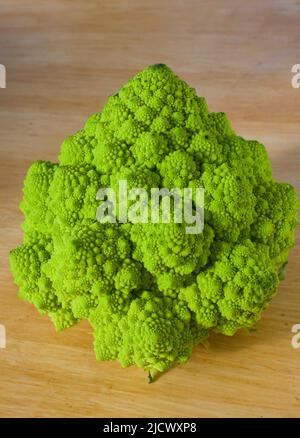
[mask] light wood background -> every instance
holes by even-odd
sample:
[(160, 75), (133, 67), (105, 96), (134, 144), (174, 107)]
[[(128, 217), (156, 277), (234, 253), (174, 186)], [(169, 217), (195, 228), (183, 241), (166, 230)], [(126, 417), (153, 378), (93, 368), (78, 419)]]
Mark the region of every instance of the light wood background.
[(252, 334), (240, 333), (233, 338), (212, 335), (208, 351), (197, 347), (188, 364), (172, 369), (151, 386), (147, 384), (145, 373), (137, 368), (122, 369), (118, 363), (96, 363), (93, 352), (91, 330), (86, 322), (63, 333), (56, 334), (48, 318), (40, 316), (31, 305), (20, 301), (8, 267), (7, 252), (22, 241), (20, 226), (23, 217), (18, 209), (24, 175), (29, 164), (36, 159), (56, 160), (62, 138), (81, 128), (88, 115), (99, 110), (107, 98), (133, 75), (151, 63), (165, 62), (206, 97), (211, 110), (226, 111), (234, 127), (241, 135), (263, 141), (269, 152), (276, 176), (300, 187), (300, 89), (291, 88), (291, 66), (300, 62), (300, 2), (295, 0), (169, 0), (89, 0), (0, 0), (0, 62), (7, 67), (7, 89), (0, 89), (0, 181), (1, 187), (0, 220), (1, 246), (0, 321), (7, 329), (7, 348), (0, 350), (0, 416), (44, 417), (49, 416), (147, 417), (156, 416), (263, 417), (300, 416), (300, 351), (291, 348), (291, 326), (300, 322), (300, 274), (299, 241), (291, 253), (286, 279), (269, 309)]

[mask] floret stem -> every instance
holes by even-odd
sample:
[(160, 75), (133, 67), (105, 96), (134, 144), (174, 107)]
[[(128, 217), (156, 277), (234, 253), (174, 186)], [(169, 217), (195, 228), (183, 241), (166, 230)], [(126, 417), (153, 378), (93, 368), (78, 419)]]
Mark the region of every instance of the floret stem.
[(149, 384), (153, 383), (153, 377), (150, 370), (148, 372), (148, 382)]
[(282, 264), (279, 269), (278, 276), (279, 280), (282, 281), (285, 279), (285, 271), (287, 263), (288, 262), (286, 262)]

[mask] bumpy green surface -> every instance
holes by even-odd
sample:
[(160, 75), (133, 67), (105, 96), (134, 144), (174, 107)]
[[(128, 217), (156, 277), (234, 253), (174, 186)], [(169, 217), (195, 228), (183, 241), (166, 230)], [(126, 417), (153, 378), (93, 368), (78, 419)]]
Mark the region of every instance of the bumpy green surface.
[[(91, 116), (81, 131), (66, 139), (62, 145), (58, 164), (42, 161), (35, 162), (30, 168), (26, 177), (21, 208), (25, 215), (23, 244), (11, 252), (10, 261), (14, 278), (20, 289), (20, 297), (33, 303), (41, 313), (49, 314), (57, 330), (69, 327), (83, 319), (88, 319), (94, 330), (94, 343), (97, 360), (118, 359), (124, 367), (135, 363), (146, 370), (164, 371), (174, 362), (183, 363), (189, 358), (195, 345), (207, 338), (210, 329), (232, 336), (240, 327), (249, 328), (257, 321), (277, 290), (280, 268), (286, 263), (289, 249), (293, 246), (298, 205), (296, 193), (291, 185), (274, 181), (265, 147), (256, 141), (248, 141), (235, 134), (224, 113), (209, 113), (205, 100), (163, 64), (148, 67), (108, 99), (101, 113)], [(116, 187), (120, 179), (127, 179), (129, 187), (205, 187), (205, 228), (202, 234), (185, 234), (185, 224), (100, 224), (96, 219), (96, 193), (100, 187)]]

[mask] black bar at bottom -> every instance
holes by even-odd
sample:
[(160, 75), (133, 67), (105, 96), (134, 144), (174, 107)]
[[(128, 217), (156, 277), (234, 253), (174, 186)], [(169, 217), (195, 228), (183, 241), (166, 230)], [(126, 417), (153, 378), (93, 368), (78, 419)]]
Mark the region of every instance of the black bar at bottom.
[[(81, 418), (66, 419), (55, 418), (53, 419), (0, 419), (0, 435), (5, 436), (9, 433), (19, 432), (23, 435), (27, 432), (34, 436), (36, 434), (40, 436), (49, 433), (84, 433), (85, 435), (90, 432), (103, 435), (112, 434), (122, 434), (128, 436), (138, 436), (145, 433), (148, 437), (170, 433), (187, 433), (191, 434), (200, 433), (209, 433), (209, 437), (215, 432), (219, 432), (223, 436), (227, 431), (231, 436), (238, 432), (239, 436), (250, 433), (264, 433), (268, 436), (273, 427), (276, 427), (276, 433), (282, 433), (286, 436), (289, 430), (294, 430), (299, 432), (300, 423), (299, 419), (264, 419), (260, 418), (248, 419), (217, 419), (195, 418), (114, 418), (85, 419)], [(7, 434), (1, 435), (5, 430)]]

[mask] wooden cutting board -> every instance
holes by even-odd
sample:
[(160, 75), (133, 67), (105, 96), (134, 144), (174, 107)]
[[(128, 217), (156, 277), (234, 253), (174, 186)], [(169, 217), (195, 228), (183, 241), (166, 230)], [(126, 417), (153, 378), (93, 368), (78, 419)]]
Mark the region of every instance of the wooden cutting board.
[(40, 316), (32, 306), (19, 300), (9, 271), (7, 258), (9, 250), (21, 242), (22, 236), (20, 225), (23, 218), (18, 208), (24, 175), (29, 164), (36, 159), (55, 160), (64, 137), (80, 129), (88, 115), (100, 110), (106, 99), (133, 75), (151, 63), (164, 62), (196, 88), (199, 94), (205, 96), (211, 110), (226, 112), (240, 135), (262, 141), (268, 149), (276, 177), (289, 182), (300, 188), (300, 90), (291, 87), (291, 66), (299, 62), (300, 6), (295, 0), (207, 1), (118, 0), (114, 1), (52, 0), (45, 3), (34, 0), (2, 0), (0, 11), (0, 63), (7, 67), (7, 89), (0, 89), (0, 233), (1, 237), (0, 324), (6, 325), (7, 347), (0, 350), (0, 416), (44, 417), (48, 416), (149, 417), (153, 416), (186, 417), (256, 416), (261, 417), (300, 416), (300, 350), (291, 347), (292, 326), (300, 322), (300, 274), (299, 241), (291, 253), (285, 281), (281, 284), (279, 292), (253, 333), (242, 332), (231, 338), (220, 335), (211, 336), (208, 350), (198, 346), (188, 364), (176, 367), (158, 379), (157, 383), (148, 386), (145, 373), (135, 367), (123, 370), (118, 363), (96, 363), (92, 349), (92, 333), (87, 323), (81, 323), (76, 328), (57, 334), (47, 317)]

